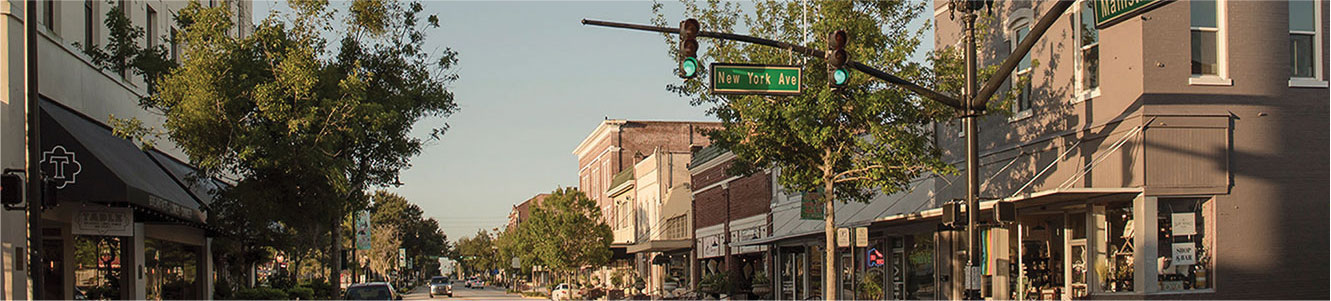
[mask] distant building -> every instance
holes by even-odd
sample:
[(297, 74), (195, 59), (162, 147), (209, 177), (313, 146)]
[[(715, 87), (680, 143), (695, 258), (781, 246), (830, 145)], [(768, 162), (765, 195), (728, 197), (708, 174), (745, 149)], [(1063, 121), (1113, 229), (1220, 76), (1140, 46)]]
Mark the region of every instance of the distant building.
[(545, 198), (549, 197), (550, 193), (540, 193), (525, 201), (513, 206), (510, 212), (506, 226), (506, 230), (516, 229), (517, 225), (518, 225), (529, 218), (531, 209), (541, 204)]
[(578, 160), (579, 189), (595, 201), (602, 210), (602, 217), (608, 225), (615, 225), (612, 199), (607, 193), (614, 176), (622, 171), (631, 167), (657, 150), (670, 153), (689, 152), (691, 146), (705, 146), (710, 144), (710, 140), (702, 134), (706, 130), (720, 127), (720, 122), (604, 120), (572, 151)]

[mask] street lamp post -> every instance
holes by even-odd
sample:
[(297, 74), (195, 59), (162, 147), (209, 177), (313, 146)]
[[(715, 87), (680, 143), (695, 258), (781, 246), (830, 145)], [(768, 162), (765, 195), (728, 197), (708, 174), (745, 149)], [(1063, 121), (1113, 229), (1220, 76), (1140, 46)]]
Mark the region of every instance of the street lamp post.
[(965, 72), (964, 76), (965, 86), (962, 100), (964, 104), (962, 115), (965, 137), (967, 188), (966, 197), (967, 227), (967, 251), (968, 263), (965, 270), (965, 297), (969, 300), (978, 300), (980, 289), (978, 281), (980, 277), (981, 253), (977, 228), (979, 183), (978, 162), (978, 116), (983, 113), (983, 102), (976, 99), (977, 71), (977, 45), (975, 35), (975, 22), (977, 18), (977, 11), (992, 6), (992, 0), (953, 0), (949, 5), (952, 10), (962, 13), (962, 28), (963, 28)]

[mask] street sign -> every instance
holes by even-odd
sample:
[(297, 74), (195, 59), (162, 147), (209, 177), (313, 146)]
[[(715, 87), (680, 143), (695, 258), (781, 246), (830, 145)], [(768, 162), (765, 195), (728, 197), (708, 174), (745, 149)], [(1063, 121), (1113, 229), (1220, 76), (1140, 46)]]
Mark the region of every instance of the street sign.
[(1101, 29), (1118, 22), (1139, 14), (1166, 2), (1161, 0), (1094, 0), (1096, 23), (1096, 28)]
[(361, 250), (371, 250), (371, 244), (370, 213), (364, 210), (357, 213), (355, 221), (356, 241), (356, 249)]
[(797, 95), (801, 93), (801, 81), (802, 71), (799, 66), (779, 65), (765, 65), (712, 63), (710, 72), (711, 92), (717, 94), (746, 94), (769, 95)]

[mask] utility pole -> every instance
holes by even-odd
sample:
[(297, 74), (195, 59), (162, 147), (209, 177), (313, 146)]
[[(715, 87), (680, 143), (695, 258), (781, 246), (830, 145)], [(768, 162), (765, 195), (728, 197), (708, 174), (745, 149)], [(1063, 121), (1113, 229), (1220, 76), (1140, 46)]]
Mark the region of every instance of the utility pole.
[(27, 0), (24, 6), (25, 45), (26, 67), (25, 87), (27, 128), (27, 160), (26, 164), (27, 196), (28, 241), (29, 261), (28, 266), (31, 284), (31, 300), (49, 299), (44, 292), (45, 269), (42, 246), (43, 240), (42, 235), (43, 225), (42, 214), (44, 202), (42, 194), (44, 181), (40, 165), (41, 159), (40, 132), (40, 111), (38, 80), (38, 60), (37, 45), (38, 41), (37, 26), (37, 9), (39, 5), (37, 0)]
[(975, 22), (977, 18), (977, 11), (991, 5), (990, 1), (954, 0), (950, 4), (951, 9), (962, 13), (962, 25), (964, 37), (965, 85), (963, 96), (965, 107), (962, 111), (965, 137), (967, 188), (966, 198), (967, 226), (967, 251), (968, 263), (965, 269), (965, 299), (970, 300), (980, 300), (980, 268), (982, 261), (977, 223), (979, 205), (978, 140), (978, 115), (983, 113), (984, 106), (977, 106), (980, 102), (975, 99), (977, 86), (977, 46), (975, 34)]

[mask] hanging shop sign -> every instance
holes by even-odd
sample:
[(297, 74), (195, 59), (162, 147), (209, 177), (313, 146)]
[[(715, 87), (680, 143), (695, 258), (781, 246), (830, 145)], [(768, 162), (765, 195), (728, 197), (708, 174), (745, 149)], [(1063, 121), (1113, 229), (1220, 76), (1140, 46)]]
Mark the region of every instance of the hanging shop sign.
[(1102, 29), (1121, 21), (1140, 14), (1169, 1), (1159, 0), (1094, 0), (1095, 8), (1096, 28)]
[(855, 227), (855, 247), (867, 247), (869, 243), (868, 242), (868, 227)]
[(1171, 214), (1171, 233), (1175, 236), (1181, 236), (1196, 235), (1195, 214), (1192, 212), (1185, 212), (1183, 213), (1175, 213)]
[(1192, 242), (1184, 242), (1182, 243), (1173, 243), (1171, 247), (1172, 255), (1170, 266), (1186, 266), (1196, 264), (1195, 250), (1196, 244)]
[(132, 209), (124, 207), (82, 207), (75, 214), (71, 234), (80, 235), (111, 236), (134, 236), (133, 229), (134, 222)]
[(838, 247), (850, 247), (850, 228), (836, 228), (836, 241)]
[(825, 208), (821, 202), (822, 196), (822, 189), (817, 190), (819, 191), (801, 193), (801, 204), (800, 219), (805, 220), (823, 220)]

